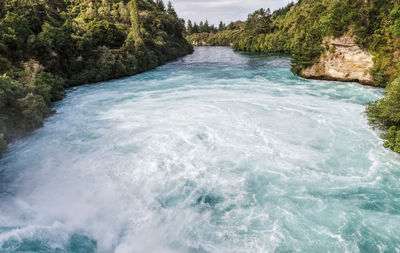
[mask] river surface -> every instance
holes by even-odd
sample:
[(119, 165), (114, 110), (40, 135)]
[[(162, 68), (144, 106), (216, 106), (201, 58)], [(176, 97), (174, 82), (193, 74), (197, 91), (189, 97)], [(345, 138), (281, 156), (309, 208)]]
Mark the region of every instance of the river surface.
[(290, 59), (285, 56), (239, 53), (223, 47), (201, 47), (193, 54), (148, 72), (127, 78), (69, 89), (67, 98), (55, 105), (57, 113), (47, 120), (44, 127), (11, 145), (10, 151), (0, 162), (0, 252), (115, 252), (120, 253), (143, 252), (369, 252), (400, 252), (400, 156), (383, 148), (378, 134), (369, 127), (363, 112), (365, 103), (381, 98), (383, 90), (351, 83), (305, 80), (290, 73)]

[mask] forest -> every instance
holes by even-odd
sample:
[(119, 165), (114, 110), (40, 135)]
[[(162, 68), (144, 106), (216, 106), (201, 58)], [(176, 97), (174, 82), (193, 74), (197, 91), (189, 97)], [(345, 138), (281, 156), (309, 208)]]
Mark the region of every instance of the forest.
[(185, 21), (179, 18), (170, 1), (166, 7), (162, 0), (153, 1), (149, 0), (9, 0), (0, 2), (0, 157), (7, 149), (7, 143), (42, 126), (44, 119), (54, 113), (51, 107), (53, 102), (60, 100), (65, 96), (65, 89), (73, 86), (118, 78), (142, 72), (192, 52), (194, 48), (184, 39)]
[(186, 39), (191, 43), (197, 45), (208, 45), (231, 46), (236, 50), (272, 53), (286, 53), (292, 55), (292, 72), (297, 75), (304, 69), (316, 63), (324, 52), (336, 49), (322, 43), (324, 37), (340, 37), (346, 34), (355, 37), (358, 46), (369, 51), (374, 56), (373, 60), (374, 64), (370, 71), (376, 86), (388, 88), (385, 95), (381, 100), (367, 105), (366, 111), (370, 124), (375, 128), (383, 132), (382, 136), (385, 141), (384, 146), (400, 154), (400, 3), (395, 0), (323, 0), (319, 1), (309, 0), (299, 0), (273, 12), (263, 8), (249, 14), (247, 20), (230, 29), (224, 28), (217, 31), (202, 32), (194, 33), (188, 26)]

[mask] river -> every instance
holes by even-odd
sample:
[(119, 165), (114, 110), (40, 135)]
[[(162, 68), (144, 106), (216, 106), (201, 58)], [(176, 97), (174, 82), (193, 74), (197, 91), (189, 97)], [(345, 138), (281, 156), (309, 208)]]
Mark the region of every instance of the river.
[(46, 121), (44, 127), (10, 145), (10, 150), (0, 162), (0, 252), (147, 252), (400, 252), (400, 156), (384, 148), (378, 134), (369, 127), (363, 112), (365, 103), (381, 98), (383, 90), (357, 84), (303, 79), (290, 74), (290, 58), (280, 55), (240, 53), (224, 47), (198, 47), (195, 53), (148, 72), (127, 78), (72, 88), (65, 99), (55, 105), (57, 113)]

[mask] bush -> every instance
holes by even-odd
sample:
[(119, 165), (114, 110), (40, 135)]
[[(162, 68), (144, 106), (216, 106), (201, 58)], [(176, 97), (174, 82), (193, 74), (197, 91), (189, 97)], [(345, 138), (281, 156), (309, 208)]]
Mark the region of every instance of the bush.
[(19, 128), (24, 132), (30, 132), (43, 125), (43, 119), (51, 114), (52, 110), (47, 106), (42, 96), (30, 93), (23, 98), (17, 99), (16, 103), (16, 107), (19, 111), (17, 121)]
[(384, 146), (396, 152), (400, 152), (400, 76), (389, 85), (388, 90), (384, 97), (380, 100), (367, 105), (366, 112), (370, 124), (386, 132), (381, 137), (386, 140)]
[(384, 147), (391, 149), (392, 151), (400, 153), (400, 128), (395, 127), (397, 126), (393, 126), (388, 129), (387, 133), (383, 134), (382, 137), (382, 138), (386, 140), (384, 144)]
[(393, 9), (390, 13), (390, 19), (392, 27), (393, 32), (396, 36), (400, 37), (400, 4), (396, 4), (393, 8)]
[(102, 20), (100, 21), (91, 21), (89, 24), (88, 35), (91, 36), (91, 40), (92, 46), (96, 48), (99, 46), (103, 46), (114, 47), (118, 48), (124, 43), (125, 37), (124, 33), (117, 28), (114, 24), (109, 22), (106, 20)]
[(50, 106), (52, 101), (57, 101), (61, 99), (65, 96), (64, 87), (63, 88), (64, 81), (61, 77), (56, 77), (50, 73), (46, 72), (40, 72), (40, 73), (36, 75), (34, 83), (35, 91), (35, 93), (40, 95), (43, 97), (46, 104)]
[(384, 97), (380, 100), (376, 102), (370, 103), (367, 107), (366, 112), (369, 118), (370, 123), (374, 126), (378, 127), (382, 129), (388, 129), (393, 126), (400, 127), (400, 77), (396, 78), (389, 86), (387, 92)]
[(8, 53), (14, 60), (18, 57), (20, 52), (17, 51), (21, 49), (25, 46), (25, 43), (28, 37), (32, 33), (29, 29), (29, 24), (27, 19), (15, 13), (8, 12), (4, 19), (0, 20), (0, 40), (9, 48)]
[(0, 134), (0, 158), (2, 157), (2, 153), (3, 155), (7, 150), (7, 143), (4, 139), (4, 136), (1, 132)]

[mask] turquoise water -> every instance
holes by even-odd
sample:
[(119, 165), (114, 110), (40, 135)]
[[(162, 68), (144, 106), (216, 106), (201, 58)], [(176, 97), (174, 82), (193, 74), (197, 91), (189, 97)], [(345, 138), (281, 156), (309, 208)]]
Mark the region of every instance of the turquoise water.
[(146, 73), (129, 78), (69, 89), (68, 97), (56, 105), (57, 114), (48, 119), (44, 127), (11, 145), (11, 150), (0, 163), (0, 252), (255, 252), (400, 252), (400, 157), (383, 148), (377, 133), (369, 128), (363, 113), (365, 103), (380, 98), (383, 91), (358, 84), (308, 80), (293, 76), (289, 71), (290, 61), (287, 57), (237, 53), (228, 48), (199, 48), (191, 55)]

